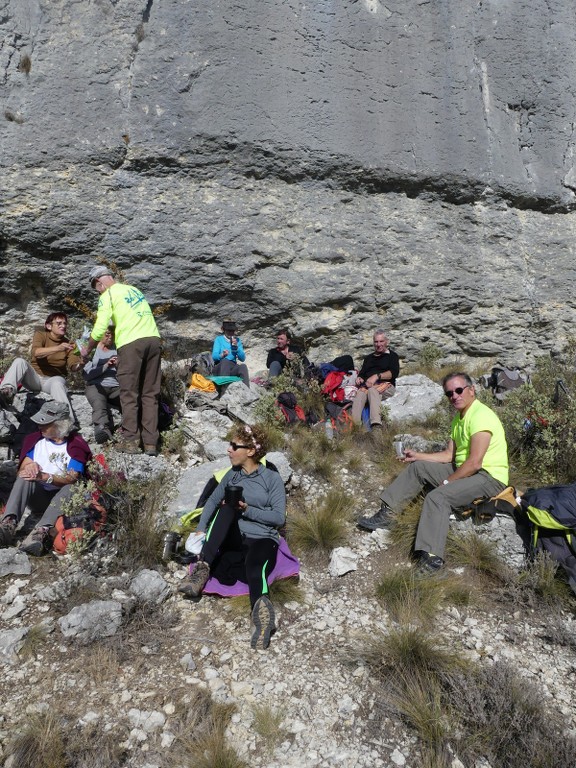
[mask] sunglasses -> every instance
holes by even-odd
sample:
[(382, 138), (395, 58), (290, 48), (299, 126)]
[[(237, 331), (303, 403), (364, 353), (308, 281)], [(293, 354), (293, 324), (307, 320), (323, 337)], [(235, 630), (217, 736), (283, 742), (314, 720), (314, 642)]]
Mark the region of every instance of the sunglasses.
[(231, 440), (229, 444), (233, 451), (235, 451), (239, 449), (248, 449), (252, 448), (252, 446), (242, 445), (232, 441)]
[(451, 398), (456, 394), (457, 395), (461, 395), (467, 387), (458, 387), (453, 390), (448, 390), (444, 392), (445, 396), (450, 399)]

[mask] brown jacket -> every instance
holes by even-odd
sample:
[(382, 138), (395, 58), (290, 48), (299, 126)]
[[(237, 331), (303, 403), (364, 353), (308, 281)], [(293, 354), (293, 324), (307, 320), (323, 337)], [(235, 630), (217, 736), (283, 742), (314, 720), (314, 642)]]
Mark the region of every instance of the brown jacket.
[(75, 350), (68, 353), (66, 351), (60, 350), (46, 357), (40, 358), (36, 358), (34, 354), (34, 350), (40, 347), (47, 347), (56, 346), (63, 342), (69, 342), (68, 337), (60, 338), (54, 337), (46, 330), (37, 330), (34, 334), (32, 342), (31, 353), (31, 364), (34, 370), (41, 376), (59, 376), (66, 377), (69, 368), (74, 364), (78, 363), (80, 359)]

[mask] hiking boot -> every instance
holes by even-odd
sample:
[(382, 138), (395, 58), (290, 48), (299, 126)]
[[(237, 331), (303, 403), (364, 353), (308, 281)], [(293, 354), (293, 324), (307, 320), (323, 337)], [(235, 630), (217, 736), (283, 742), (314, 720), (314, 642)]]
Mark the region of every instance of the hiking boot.
[(145, 455), (150, 456), (158, 456), (158, 451), (156, 445), (149, 445), (145, 444), (144, 447), (144, 451)]
[(137, 441), (123, 440), (122, 439), (115, 445), (116, 451), (127, 454), (140, 454), (141, 450), (139, 445)]
[(379, 529), (389, 529), (395, 520), (391, 510), (388, 505), (382, 502), (380, 510), (371, 517), (363, 517), (358, 520), (357, 525), (364, 530), (373, 531)]
[(16, 525), (17, 521), (14, 517), (11, 516), (5, 517), (0, 521), (0, 547), (9, 547), (13, 545), (15, 540)]
[(273, 605), (267, 596), (263, 594), (256, 602), (252, 610), (251, 616), (254, 627), (253, 633), (251, 639), (251, 646), (254, 650), (258, 647), (259, 641), (263, 650), (269, 647), (271, 635), (276, 631), (275, 620), (275, 614)]
[(0, 389), (0, 406), (4, 407), (8, 407), (12, 404), (15, 394), (11, 387), (4, 387)]
[(376, 430), (377, 431), (381, 431), (383, 428), (381, 423), (372, 423), (370, 426), (372, 431)]
[(97, 444), (102, 444), (106, 443), (112, 439), (112, 436), (110, 431), (107, 427), (99, 425), (94, 425), (94, 439)]
[(416, 568), (416, 573), (423, 576), (436, 574), (444, 567), (444, 560), (438, 556), (424, 551), (420, 551), (418, 561)]
[(39, 557), (50, 552), (52, 548), (53, 539), (50, 533), (50, 526), (43, 526), (32, 530), (19, 547), (20, 551), (32, 556)]
[(182, 593), (187, 597), (195, 598), (200, 596), (203, 589), (210, 577), (210, 569), (208, 564), (203, 561), (199, 561), (194, 570), (177, 590)]

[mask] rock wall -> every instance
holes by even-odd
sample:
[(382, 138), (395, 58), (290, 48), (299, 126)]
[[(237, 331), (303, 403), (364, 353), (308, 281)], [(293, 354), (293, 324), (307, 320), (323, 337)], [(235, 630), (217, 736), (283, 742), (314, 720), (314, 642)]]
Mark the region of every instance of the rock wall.
[(249, 345), (264, 349), (278, 324), (287, 324), (310, 341), (317, 357), (364, 349), (375, 326), (389, 328), (396, 349), (409, 360), (427, 340), (436, 343), (448, 357), (491, 357), (520, 362), (539, 352), (559, 349), (572, 328), (575, 218), (576, 7), (572, 0), (325, 0), (315, 3), (269, 0), (203, 3), (183, 0), (0, 0), (0, 80), (3, 92), (1, 121), (0, 330), (6, 352), (29, 340), (30, 326), (68, 297), (96, 305), (85, 278), (96, 258), (111, 260), (157, 304), (170, 304), (162, 319), (163, 333), (197, 350), (208, 346), (223, 316), (235, 316)]

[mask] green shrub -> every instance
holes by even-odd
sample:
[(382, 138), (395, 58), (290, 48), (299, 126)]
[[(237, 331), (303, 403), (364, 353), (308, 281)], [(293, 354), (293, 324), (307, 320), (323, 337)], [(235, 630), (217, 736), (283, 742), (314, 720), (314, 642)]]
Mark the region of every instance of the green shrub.
[[(531, 383), (509, 392), (498, 411), (506, 432), (510, 458), (539, 485), (554, 483), (569, 483), (576, 480), (576, 372), (561, 362), (545, 356), (538, 361)], [(556, 404), (554, 398), (557, 380), (564, 382), (568, 395), (560, 388)]]

